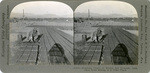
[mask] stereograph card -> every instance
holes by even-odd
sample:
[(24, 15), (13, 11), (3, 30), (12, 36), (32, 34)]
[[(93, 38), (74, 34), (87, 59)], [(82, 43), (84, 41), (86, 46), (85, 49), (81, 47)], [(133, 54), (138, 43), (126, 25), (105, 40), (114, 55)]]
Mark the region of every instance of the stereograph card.
[(150, 32), (150, 1), (148, 0), (52, 0), (54, 1), (48, 0), (3, 0), (0, 4), (0, 40), (0, 70), (4, 73), (150, 73), (150, 59), (149, 55), (150, 49), (150, 41), (149, 39), (150, 35), (149, 30)]

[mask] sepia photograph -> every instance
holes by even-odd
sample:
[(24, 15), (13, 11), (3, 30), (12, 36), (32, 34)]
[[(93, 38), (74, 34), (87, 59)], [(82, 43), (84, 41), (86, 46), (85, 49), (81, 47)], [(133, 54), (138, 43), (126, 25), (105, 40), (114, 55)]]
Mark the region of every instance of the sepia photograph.
[(138, 22), (137, 24), (138, 16), (136, 10), (133, 6), (128, 3), (119, 1), (90, 1), (82, 4), (77, 7), (74, 13), (74, 64), (77, 65), (138, 65)]
[(60, 2), (50, 1), (35, 1), (31, 2), (28, 2), (22, 3), (14, 7), (10, 15), (10, 27), (9, 25), (10, 33), (9, 37), (10, 43), (9, 41), (10, 47), (10, 65), (69, 65), (73, 64), (73, 11), (69, 6), (65, 4)]
[(0, 0), (0, 36), (0, 73), (62, 73), (150, 73), (150, 55), (150, 38), (149, 40), (150, 33), (148, 32), (150, 27), (150, 0), (88, 0), (56, 0), (52, 1), (48, 0), (45, 1), (41, 0)]

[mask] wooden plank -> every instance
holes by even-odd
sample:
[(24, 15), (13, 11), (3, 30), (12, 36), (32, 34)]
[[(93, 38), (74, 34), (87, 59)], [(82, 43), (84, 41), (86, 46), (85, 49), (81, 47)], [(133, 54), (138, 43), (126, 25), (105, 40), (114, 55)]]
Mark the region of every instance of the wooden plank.
[(62, 31), (54, 29), (57, 33), (64, 37), (67, 37), (68, 40), (73, 43), (73, 37), (71, 35), (67, 34)]
[(109, 40), (110, 42), (113, 46), (111, 46), (111, 48), (112, 52), (115, 48), (120, 42), (117, 38), (112, 31), (112, 27), (109, 32), (112, 34), (110, 34), (111, 36)]
[(108, 34), (104, 40), (104, 44), (103, 55), (103, 61), (101, 65), (108, 65), (112, 64), (111, 53), (115, 48), (118, 43), (119, 43), (114, 35), (113, 36), (112, 29), (108, 27), (109, 28), (105, 28), (104, 32), (106, 33), (104, 34)]
[(80, 58), (76, 60), (79, 60), (75, 63), (77, 64), (83, 64), (83, 61), (82, 61), (88, 52), (91, 46), (84, 46), (84, 49), (82, 50), (82, 54), (78, 55), (78, 58)]
[(92, 46), (91, 44), (91, 48), (89, 45), (90, 48), (87, 52), (85, 56), (83, 57), (82, 62), (83, 66), (85, 63), (87, 65), (88, 63), (89, 65), (91, 61), (95, 52), (95, 50), (96, 46)]
[[(72, 49), (72, 54), (73, 54), (73, 44), (71, 45), (71, 49), (70, 46), (67, 45), (71, 43), (68, 43), (68, 41), (66, 41), (66, 39), (63, 38), (62, 36), (61, 36), (55, 31), (53, 29), (50, 29), (50, 27), (43, 27), (43, 28), (40, 28), (41, 33), (44, 34), (43, 42), (44, 44), (41, 44), (41, 46), (44, 46), (42, 48), (46, 48), (47, 49), (47, 52), (46, 52), (47, 53), (55, 43), (60, 43), (63, 47), (65, 49), (65, 51), (67, 51), (66, 53), (66, 56), (68, 56), (67, 54), (69, 54), (70, 53), (70, 51), (67, 51), (69, 49), (69, 50)], [(73, 60), (73, 56), (71, 55), (70, 58), (72, 58), (72, 60)], [(41, 57), (41, 55), (40, 56)], [(41, 42), (42, 43), (42, 42)], [(66, 43), (67, 42), (67, 43)], [(45, 47), (44, 47), (45, 46)], [(72, 62), (73, 62), (73, 61)]]
[(119, 33), (117, 29), (116, 31), (114, 28), (114, 30), (117, 34), (115, 35), (117, 35), (119, 40), (121, 40), (119, 41), (123, 43), (129, 48), (131, 49), (127, 49), (131, 51), (135, 54), (136, 57), (138, 53), (138, 52), (137, 48), (138, 50), (138, 45), (133, 45), (132, 43), (134, 42), (129, 41), (131, 40), (127, 38), (129, 37), (125, 37), (120, 31)]
[(138, 36), (135, 36), (135, 35), (128, 32), (124, 30), (120, 30), (122, 29), (118, 30), (123, 33), (122, 34), (126, 35), (125, 36), (130, 38), (130, 40), (131, 40), (138, 45), (138, 38), (137, 40)]
[(27, 64), (30, 57), (33, 47), (32, 47), (30, 51), (28, 51), (29, 54), (26, 62)]
[[(56, 41), (58, 39), (60, 41), (57, 43), (62, 42), (63, 42), (62, 46), (63, 45), (70, 47), (70, 48), (67, 49), (66, 47), (66, 49), (73, 55), (73, 44), (68, 41), (63, 37), (58, 34), (58, 33), (53, 30), (50, 31), (56, 34), (53, 35), (55, 35), (54, 39), (56, 36), (59, 38), (55, 39)], [(67, 36), (66, 38), (68, 38)]]
[(50, 36), (45, 28), (42, 28), (42, 32), (44, 35), (44, 39), (43, 37), (44, 40), (45, 41), (40, 43), (44, 43), (44, 44), (47, 48), (46, 49), (48, 52), (55, 43), (53, 39), (52, 40), (52, 36), (51, 38)]
[(82, 49), (78, 50), (77, 54), (78, 55), (74, 57), (74, 64), (78, 64), (79, 62), (86, 53), (85, 51), (89, 50), (88, 49), (87, 50), (88, 46), (83, 46)]
[[(59, 38), (63, 40), (61, 41), (65, 41), (63, 42), (70, 47), (71, 48), (72, 48), (70, 51), (71, 51), (71, 54), (73, 54), (73, 45), (73, 41), (68, 40), (69, 37), (65, 37), (58, 33), (59, 31), (56, 32), (55, 30), (56, 34), (57, 34), (61, 37)], [(65, 33), (64, 32), (64, 34), (65, 34)], [(71, 36), (70, 35), (70, 37), (71, 37)], [(72, 38), (73, 38), (73, 37), (72, 36)]]
[[(37, 51), (38, 48), (38, 44), (35, 48), (34, 46), (30, 52), (29, 58), (27, 62), (28, 63), (35, 63), (36, 62), (37, 54), (38, 49)], [(35, 50), (36, 50), (36, 51), (35, 52)]]
[[(138, 52), (137, 48), (138, 50), (138, 45), (133, 44), (135, 45), (131, 44), (134, 42), (129, 41), (131, 40), (127, 38), (129, 37), (125, 37), (121, 39), (124, 39), (122, 41), (126, 44), (129, 49), (128, 49), (130, 53), (131, 51), (133, 55), (134, 54), (137, 58), (138, 54)], [(121, 36), (121, 33), (120, 34)]]
[(97, 51), (95, 51), (95, 53), (90, 64), (91, 65), (98, 65), (101, 52)]
[[(137, 38), (135, 39), (138, 40), (137, 36), (136, 35), (132, 36), (129, 35), (133, 35), (132, 34), (128, 32), (128, 34), (125, 34), (123, 33), (127, 31), (123, 30), (122, 32), (122, 29), (117, 29), (115, 30), (119, 30), (117, 31), (121, 34), (119, 35), (125, 36), (125, 39), (128, 40), (129, 43), (134, 47), (135, 47), (136, 50), (138, 50), (137, 45), (138, 47), (138, 41), (135, 41), (134, 42), (133, 38)], [(128, 35), (128, 36), (127, 37), (127, 35)]]
[[(16, 63), (19, 62), (25, 52), (26, 48), (26, 46), (22, 48), (24, 48), (24, 50), (22, 51), (17, 51), (17, 53), (19, 53), (19, 57), (17, 58)], [(23, 53), (20, 53), (18, 52), (22, 52)], [(20, 48), (19, 47), (19, 49), (20, 49)]]
[[(30, 58), (31, 54), (34, 54), (34, 53), (32, 53), (32, 49), (36, 49), (37, 47), (36, 46), (29, 47), (27, 46), (26, 48), (30, 49), (30, 50), (25, 50), (22, 56), (21, 56), (21, 58), (19, 59), (19, 62), (20, 64), (24, 64), (24, 63), (31, 63), (29, 62), (31, 58), (33, 60), (34, 58), (33, 58), (32, 57)], [(35, 60), (34, 60), (34, 63), (32, 63), (33, 64), (35, 63)], [(36, 52), (36, 51), (33, 51), (33, 52)], [(33, 56), (36, 57), (36, 56)], [(35, 55), (36, 55), (36, 54)]]
[(137, 45), (137, 48), (134, 47), (130, 44), (132, 43), (129, 43), (130, 38), (129, 40), (127, 36), (126, 38), (122, 33), (118, 32), (118, 30), (115, 30), (114, 28), (114, 30), (116, 34), (116, 35), (120, 41), (120, 43), (121, 43), (125, 44), (128, 50), (129, 55), (132, 60), (134, 63), (135, 64), (137, 64), (138, 57), (137, 59), (138, 55), (137, 57), (138, 51), (136, 50), (138, 47)]
[[(49, 49), (48, 45), (49, 45), (48, 41), (46, 41), (46, 37), (47, 39), (46, 35), (47, 36), (45, 31), (43, 30), (46, 28), (40, 27), (39, 29), (40, 33), (42, 33), (44, 37), (41, 38), (40, 43), (40, 48), (41, 46), (40, 51), (39, 56), (40, 54), (39, 58), (39, 62), (43, 62), (43, 61), (47, 63), (45, 64), (50, 64), (50, 61), (48, 59), (48, 47)], [(44, 49), (42, 52), (41, 49)], [(53, 42), (52, 40), (51, 42)]]
[[(55, 40), (55, 43), (59, 43), (64, 49), (65, 50), (65, 54), (69, 61), (73, 63), (73, 44), (72, 44), (69, 46), (67, 44), (69, 44), (69, 43), (66, 43), (68, 41), (61, 37), (60, 35), (57, 34), (58, 33), (52, 30), (52, 29), (47, 30), (51, 32), (48, 32), (50, 36), (51, 35), (52, 37)], [(70, 47), (71, 46), (71, 47)]]
[[(49, 30), (49, 32), (54, 32), (55, 34), (54, 35), (57, 35), (57, 37), (61, 38), (61, 40), (62, 40), (68, 43), (67, 44), (71, 44), (69, 46), (71, 45), (71, 46), (73, 45), (73, 42), (70, 41), (69, 38), (72, 38), (73, 39), (73, 37), (69, 36), (68, 37), (65, 37), (61, 35), (62, 33), (63, 35), (67, 35), (66, 33), (63, 32), (60, 34), (59, 32), (60, 32), (60, 30), (56, 30), (56, 29), (52, 28)], [(56, 36), (55, 36), (56, 37)]]
[[(108, 65), (112, 64), (111, 59), (111, 54), (112, 50), (111, 52), (111, 46), (115, 46), (111, 43), (110, 45), (109, 41), (111, 41), (108, 39), (112, 38), (110, 36), (108, 33), (108, 37), (107, 35), (104, 41), (104, 46), (103, 55), (103, 59), (104, 57), (102, 65)], [(113, 39), (111, 39), (111, 40), (112, 40)]]
[(99, 60), (101, 52), (101, 46), (96, 46), (96, 48), (91, 61), (90, 64), (91, 65), (98, 65)]

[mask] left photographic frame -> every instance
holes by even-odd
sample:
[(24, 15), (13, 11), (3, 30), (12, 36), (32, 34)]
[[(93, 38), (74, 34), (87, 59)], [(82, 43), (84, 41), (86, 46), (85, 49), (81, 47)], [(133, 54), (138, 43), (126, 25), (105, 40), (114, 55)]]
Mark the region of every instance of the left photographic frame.
[[(10, 14), (9, 31), (10, 32), (9, 37), (10, 56), (9, 63), (11, 65), (37, 65), (69, 65), (73, 64), (73, 10), (67, 5), (63, 3), (54, 1), (31, 1), (33, 2), (28, 2), (22, 3), (14, 7)], [(59, 8), (59, 12), (58, 10)]]

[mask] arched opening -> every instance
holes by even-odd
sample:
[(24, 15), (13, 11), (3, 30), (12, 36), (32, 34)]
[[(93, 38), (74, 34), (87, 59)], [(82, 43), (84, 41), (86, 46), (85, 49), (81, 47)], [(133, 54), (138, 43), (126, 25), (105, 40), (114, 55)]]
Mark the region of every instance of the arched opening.
[[(128, 3), (119, 1), (92, 1), (81, 4), (77, 7), (74, 13), (74, 37), (75, 49), (74, 47), (75, 53), (75, 58), (74, 60), (76, 65), (100, 65), (98, 64), (105, 65), (118, 64), (120, 65), (125, 64), (133, 65), (137, 65), (138, 61), (138, 22), (137, 24), (138, 16), (136, 10), (133, 6)], [(126, 57), (120, 58), (120, 55), (116, 57), (114, 58), (113, 55), (115, 53), (112, 53), (116, 48), (118, 44), (122, 44), (126, 46), (128, 51), (129, 52), (125, 54), (127, 55), (121, 55)], [(128, 60), (122, 60), (124, 59), (128, 59), (130, 58), (131, 59), (133, 63), (131, 64), (131, 60), (129, 64), (129, 62), (122, 62), (121, 64), (121, 61), (130, 61)], [(119, 49), (120, 50), (124, 49), (124, 46)], [(120, 53), (125, 51), (119, 51)], [(114, 59), (117, 58), (117, 61), (115, 60)]]
[[(58, 65), (64, 64), (73, 63), (73, 55), (72, 57), (73, 51), (73, 12), (71, 8), (67, 5), (63, 3), (59, 2), (51, 1), (35, 1), (31, 2), (28, 2), (22, 3), (14, 7), (15, 8), (11, 11), (10, 18), (10, 37), (9, 35), (10, 41), (10, 49), (11, 51), (10, 64), (37, 64), (35, 65), (42, 64), (47, 64), (51, 65), (51, 61), (49, 61), (53, 58), (49, 58), (49, 52), (56, 43), (60, 45), (61, 45), (62, 48), (60, 49), (64, 50), (64, 54), (61, 56), (57, 55), (56, 52), (54, 53), (55, 61), (57, 61), (52, 64), (60, 64)], [(63, 61), (67, 58), (67, 62)], [(64, 62), (59, 62), (62, 61)]]

